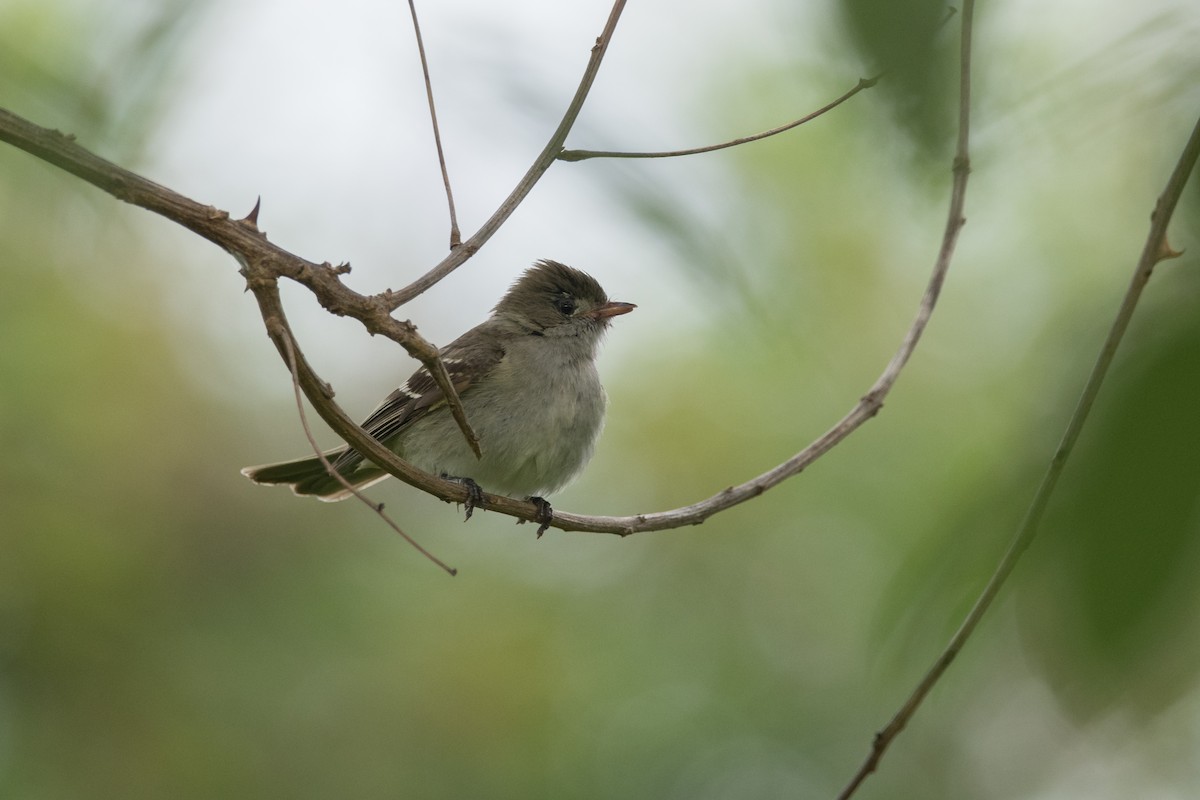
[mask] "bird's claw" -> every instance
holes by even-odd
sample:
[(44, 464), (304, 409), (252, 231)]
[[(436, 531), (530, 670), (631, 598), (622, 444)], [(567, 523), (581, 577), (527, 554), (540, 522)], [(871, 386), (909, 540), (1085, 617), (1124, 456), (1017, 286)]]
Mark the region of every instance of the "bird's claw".
[(543, 498), (539, 497), (530, 497), (529, 501), (536, 506), (537, 510), (536, 520), (539, 524), (536, 534), (536, 538), (541, 538), (544, 532), (548, 530), (553, 520), (553, 510), (551, 504)]
[[(543, 498), (532, 496), (526, 499), (537, 508), (533, 521), (540, 523), (536, 533), (537, 538), (541, 538), (542, 534), (549, 528), (553, 521), (553, 510), (551, 504)], [(523, 524), (528, 520), (522, 519), (517, 519), (517, 525)]]
[(482, 488), (472, 478), (445, 476), (449, 479), (461, 483), (466, 489), (466, 497), (464, 501), (465, 515), (464, 521), (469, 520), (476, 508), (486, 510), (484, 495)]

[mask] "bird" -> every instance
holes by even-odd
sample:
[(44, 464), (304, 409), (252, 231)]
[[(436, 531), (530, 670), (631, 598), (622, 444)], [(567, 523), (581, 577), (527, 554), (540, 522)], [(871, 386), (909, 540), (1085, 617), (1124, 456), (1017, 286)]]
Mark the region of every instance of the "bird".
[[(467, 418), (478, 435), (483, 457), (474, 454), (430, 372), (422, 366), (384, 400), (360, 427), (398, 455), (426, 472), (465, 483), (468, 487), (467, 514), (482, 505), (483, 491), (532, 501), (539, 507), (539, 537), (552, 518), (552, 508), (544, 498), (568, 485), (589, 462), (604, 422), (607, 399), (595, 363), (600, 343), (612, 319), (636, 309), (633, 303), (611, 301), (593, 276), (556, 261), (541, 259), (523, 273), (495, 306), (489, 318), (439, 350)], [(295, 494), (336, 502), (353, 494), (315, 456), (242, 469), (242, 473), (255, 483), (289, 485)], [(346, 483), (362, 490), (389, 475), (349, 446), (341, 446), (323, 454)]]

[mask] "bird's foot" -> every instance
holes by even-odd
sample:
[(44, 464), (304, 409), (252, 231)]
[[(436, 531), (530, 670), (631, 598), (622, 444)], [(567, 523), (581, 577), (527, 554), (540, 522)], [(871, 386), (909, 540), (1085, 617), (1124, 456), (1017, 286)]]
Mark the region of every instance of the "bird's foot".
[(537, 538), (541, 538), (544, 532), (548, 530), (553, 520), (553, 510), (551, 504), (543, 498), (539, 497), (530, 497), (529, 501), (537, 507), (537, 512), (536, 521), (540, 524), (536, 533)]
[(467, 493), (464, 501), (465, 513), (464, 522), (470, 519), (474, 510), (478, 508), (482, 510), (486, 510), (483, 489), (472, 478), (443, 475), (442, 477), (462, 484), (465, 488)]

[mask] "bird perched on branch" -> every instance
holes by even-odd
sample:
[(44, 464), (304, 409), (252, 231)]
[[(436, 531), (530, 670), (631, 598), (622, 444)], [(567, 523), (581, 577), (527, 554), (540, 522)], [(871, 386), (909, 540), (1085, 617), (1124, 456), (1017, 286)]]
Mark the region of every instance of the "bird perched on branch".
[[(362, 428), (404, 459), (426, 472), (463, 481), (471, 491), (467, 511), (482, 500), (480, 487), (494, 493), (531, 499), (541, 507), (541, 521), (548, 524), (551, 512), (543, 497), (567, 485), (590, 459), (605, 416), (606, 396), (594, 364), (598, 347), (611, 318), (634, 310), (634, 304), (610, 301), (598, 282), (586, 273), (554, 261), (541, 260), (523, 274), (496, 305), (490, 318), (444, 347), (440, 353), (469, 422), (478, 434), (483, 456), (477, 459), (431, 374), (422, 366), (362, 423)], [(245, 468), (241, 472), (258, 484), (288, 484), (297, 495), (312, 495), (326, 501), (342, 500), (351, 493), (315, 456), (287, 462)], [(333, 468), (351, 485), (362, 489), (389, 475), (347, 445), (325, 453)]]

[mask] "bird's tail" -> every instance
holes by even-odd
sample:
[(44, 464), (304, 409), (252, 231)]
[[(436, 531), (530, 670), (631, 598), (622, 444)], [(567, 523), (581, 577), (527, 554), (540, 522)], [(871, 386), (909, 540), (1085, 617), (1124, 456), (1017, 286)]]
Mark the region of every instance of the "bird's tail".
[[(342, 500), (352, 495), (343, 482), (332, 476), (319, 458), (312, 457), (289, 461), (243, 468), (240, 472), (253, 482), (266, 485), (289, 485), (296, 495), (315, 496), (321, 500), (329, 502)], [(345, 466), (339, 465), (339, 472), (345, 480), (357, 489), (362, 489), (387, 477), (388, 473), (368, 463), (356, 459)], [(338, 457), (346, 452), (345, 447), (327, 451), (324, 455), (331, 464), (338, 464)]]

